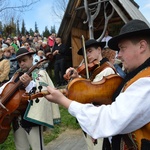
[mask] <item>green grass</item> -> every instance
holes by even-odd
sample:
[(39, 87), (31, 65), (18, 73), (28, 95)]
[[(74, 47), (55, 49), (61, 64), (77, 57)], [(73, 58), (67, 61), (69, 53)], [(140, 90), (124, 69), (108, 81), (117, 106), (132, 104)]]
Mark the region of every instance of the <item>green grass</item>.
[[(51, 141), (55, 139), (63, 132), (68, 128), (73, 129), (79, 129), (80, 127), (78, 123), (77, 123), (75, 118), (71, 116), (68, 112), (64, 107), (60, 106), (61, 120), (61, 124), (57, 125), (55, 125), (54, 129), (50, 129), (50, 130), (44, 132), (44, 142), (46, 146), (50, 141)], [(7, 140), (2, 144), (0, 144), (0, 150), (15, 150), (14, 139), (13, 140), (12, 130), (7, 138)]]

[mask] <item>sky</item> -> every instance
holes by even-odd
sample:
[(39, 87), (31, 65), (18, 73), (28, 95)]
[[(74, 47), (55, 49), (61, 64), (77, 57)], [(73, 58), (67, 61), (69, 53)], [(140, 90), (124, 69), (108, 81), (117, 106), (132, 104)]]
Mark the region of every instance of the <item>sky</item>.
[[(27, 30), (29, 30), (31, 27), (34, 31), (35, 26), (35, 22), (37, 23), (40, 33), (45, 30), (45, 26), (47, 26), (50, 31), (51, 26), (53, 26), (55, 25), (57, 31), (59, 29), (60, 21), (56, 18), (55, 18), (56, 16), (52, 14), (53, 8), (55, 1), (56, 0), (39, 0), (41, 1), (37, 3), (32, 6), (32, 10), (23, 13), (22, 17), (25, 21), (25, 25)], [(147, 20), (150, 22), (150, 0), (135, 0), (135, 1), (140, 7), (139, 9)]]
[(55, 25), (56, 29), (57, 30), (58, 30), (60, 23), (61, 22), (59, 18), (54, 15), (54, 13), (52, 13), (54, 8), (53, 8), (55, 1), (56, 0), (40, 0), (39, 2), (33, 5), (32, 4), (32, 9), (28, 11), (25, 12), (21, 15), (25, 22), (25, 26), (28, 31), (31, 27), (34, 31), (35, 27), (35, 22), (36, 22), (40, 33), (42, 33), (45, 29), (46, 25), (50, 31), (51, 27)]

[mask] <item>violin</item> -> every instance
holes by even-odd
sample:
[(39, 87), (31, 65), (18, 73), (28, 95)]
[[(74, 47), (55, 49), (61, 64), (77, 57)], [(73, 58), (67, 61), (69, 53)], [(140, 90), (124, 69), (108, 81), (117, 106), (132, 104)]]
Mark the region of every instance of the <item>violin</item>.
[[(84, 63), (78, 67), (77, 67), (76, 71), (79, 72), (77, 73), (83, 77), (85, 76), (86, 72), (86, 68)], [(88, 69), (90, 72), (96, 69), (99, 65), (99, 61), (95, 60), (94, 61), (88, 64)], [(70, 80), (70, 76), (73, 74), (73, 70), (71, 70), (71, 71), (65, 74), (64, 77), (65, 80)]]
[[(88, 64), (88, 69), (89, 71), (93, 71), (94, 69), (98, 67), (100, 62), (96, 60), (94, 60), (94, 61)], [(85, 75), (86, 71), (86, 68), (84, 63), (76, 69), (79, 75)]]
[[(112, 102), (112, 97), (114, 93), (117, 89), (119, 85), (120, 85), (122, 81), (122, 77), (116, 74), (114, 74), (104, 77), (103, 78), (101, 81), (97, 82), (91, 82), (90, 80), (82, 78), (76, 78), (74, 79), (68, 84), (67, 89), (59, 89), (60, 91), (61, 92), (70, 99), (84, 104), (87, 103), (93, 103), (99, 105), (106, 104), (111, 104)], [(22, 95), (22, 99), (26, 100), (29, 99), (34, 99), (38, 97), (42, 97), (45, 95), (49, 94), (49, 92), (47, 91), (41, 91), (31, 95), (27, 94), (29, 93), (25, 93)]]
[[(23, 83), (19, 80), (15, 83), (13, 82), (9, 82), (5, 87), (3, 91), (0, 96), (0, 144), (4, 142), (9, 134), (9, 133), (11, 129), (11, 123), (15, 116), (18, 116), (20, 114), (19, 111), (26, 108), (27, 104), (27, 100), (25, 101), (21, 98), (23, 93), (25, 93), (25, 90), (19, 90), (19, 88), (22, 84)], [(29, 69), (28, 72), (25, 72), (29, 75), (31, 75), (32, 71), (37, 68), (41, 67), (41, 66), (45, 60), (47, 60), (48, 59), (43, 59)]]

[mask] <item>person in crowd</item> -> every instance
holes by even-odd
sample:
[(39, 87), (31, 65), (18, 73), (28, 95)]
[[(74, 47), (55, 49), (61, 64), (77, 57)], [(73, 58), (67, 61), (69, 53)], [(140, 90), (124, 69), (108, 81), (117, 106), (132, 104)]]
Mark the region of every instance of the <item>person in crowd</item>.
[(9, 47), (4, 49), (4, 52), (3, 57), (8, 60), (9, 60), (10, 64), (9, 78), (10, 80), (11, 78), (17, 70), (18, 68), (18, 64), (15, 60), (14, 62), (10, 61), (10, 60), (14, 58), (12, 55), (11, 51), (11, 47), (14, 49), (14, 47), (13, 46), (10, 47), (9, 45)]
[(15, 50), (13, 46), (10, 46), (8, 47), (11, 52), (13, 58), (16, 58), (16, 54)]
[[(102, 80), (104, 76), (108, 76), (109, 75), (114, 74), (116, 73), (115, 69), (111, 63), (109, 62), (107, 58), (103, 58), (102, 55), (102, 50), (104, 47), (106, 43), (104, 42), (97, 42), (97, 41), (93, 39), (91, 39), (87, 41), (86, 40), (85, 45), (86, 49), (87, 57), (88, 64), (92, 64), (95, 60), (97, 62), (95, 66), (92, 70), (91, 69), (89, 73), (90, 75), (90, 80), (94, 82), (96, 82)], [(91, 138), (92, 137), (85, 133), (84, 132), (84, 136), (87, 144), (88, 150), (98, 150), (102, 149), (102, 139), (97, 139), (95, 140)], [(66, 74), (67, 74), (72, 71), (73, 72), (71, 76), (71, 78), (75, 78), (80, 77), (80, 75), (77, 70), (71, 67), (66, 70)], [(78, 53), (79, 55), (83, 55), (82, 48), (78, 50)], [(105, 66), (107, 67), (102, 67)], [(82, 69), (82, 66), (81, 67)]]
[(6, 41), (6, 43), (7, 43), (11, 46), (13, 46), (16, 52), (17, 52), (19, 48), (17, 44), (15, 42), (14, 44), (14, 39), (9, 37), (8, 37)]
[(25, 49), (26, 48), (29, 52), (31, 48), (31, 44), (29, 42), (25, 42), (24, 45)]
[[(18, 62), (16, 61), (12, 61), (14, 62), (10, 61), (10, 65), (11, 69), (10, 67), (9, 79), (11, 79), (11, 78), (14, 74), (19, 68)], [(9, 60), (16, 58), (16, 54), (15, 50), (13, 46), (9, 46), (8, 49), (9, 49), (11, 53), (11, 58), (10, 56)]]
[(34, 52), (33, 56), (32, 54), (33, 60), (33, 65), (37, 64), (40, 60), (40, 58), (37, 54), (37, 50), (31, 47), (30, 50), (30, 52)]
[(10, 65), (10, 64), (9, 60), (5, 59), (3, 56), (4, 51), (1, 49), (0, 50), (0, 86), (1, 86), (6, 82), (9, 80)]
[(48, 46), (47, 41), (42, 41), (42, 45), (40, 47), (41, 51), (42, 49), (46, 56), (48, 54), (46, 53), (51, 53), (51, 49), (49, 45)]
[(17, 36), (16, 36), (12, 39), (14, 39), (14, 43), (18, 46), (19, 49), (20, 47), (20, 43)]
[(33, 36), (31, 35), (29, 35), (29, 40), (28, 41), (29, 43), (33, 43)]
[(109, 35), (109, 30), (107, 29), (104, 36), (102, 40), (102, 42), (106, 42), (106, 44), (104, 48), (108, 48), (108, 41), (113, 37)]
[(149, 118), (150, 110), (150, 85), (150, 34), (150, 29), (148, 25), (142, 20), (135, 19), (130, 21), (121, 28), (119, 35), (114, 37), (108, 42), (108, 46), (112, 49), (118, 51), (118, 57), (122, 62), (127, 74), (118, 88), (114, 95), (112, 100), (112, 104), (108, 105), (102, 105), (98, 107), (91, 104), (82, 104), (73, 100), (71, 100), (66, 97), (59, 91), (53, 88), (49, 87), (47, 89), (51, 94), (47, 95), (46, 97), (49, 101), (57, 103), (62, 105), (66, 107), (71, 114), (76, 117), (79, 123), (83, 130), (95, 139), (104, 137), (108, 137), (108, 141), (103, 144), (105, 150), (111, 149), (115, 150), (136, 149), (141, 150), (145, 149), (149, 149), (150, 145), (150, 116)]
[(54, 57), (54, 68), (55, 80), (57, 88), (59, 86), (65, 85), (66, 83), (63, 77), (63, 76), (65, 73), (65, 56), (66, 48), (64, 44), (62, 42), (61, 37), (56, 37), (55, 42), (55, 44), (52, 50), (52, 53)]
[(38, 40), (38, 44), (34, 45), (37, 46), (38, 50), (42, 50), (43, 49), (42, 46), (43, 41), (42, 40)]
[(35, 37), (34, 35), (33, 42), (34, 45), (38, 43), (38, 35), (36, 35)]
[[(60, 123), (60, 115), (59, 108), (57, 104), (52, 104), (47, 103), (48, 101), (43, 97), (37, 100), (33, 100), (29, 101), (28, 100), (23, 102), (21, 100), (19, 107), (15, 111), (15, 112), (19, 113), (19, 115), (13, 119), (13, 128), (14, 138), (16, 149), (17, 150), (30, 150), (30, 148), (33, 150), (44, 150), (43, 135), (43, 126), (52, 127), (54, 126), (54, 123)], [(20, 67), (20, 69), (16, 71), (16, 72), (10, 81), (6, 83), (1, 87), (0, 88), (0, 93), (2, 93), (5, 88), (10, 82), (14, 82), (17, 84), (19, 79), (20, 80), (22, 84), (18, 87), (16, 88), (24, 90), (23, 89), (28, 93), (33, 94), (38, 91), (40, 85), (44, 91), (44, 88), (45, 90), (47, 85), (54, 87), (54, 86), (51, 80), (45, 70), (38, 69), (34, 68), (33, 63), (33, 59), (32, 54), (36, 53), (34, 52), (30, 52), (26, 49), (25, 48), (21, 48), (17, 51), (16, 56), (16, 58), (11, 60), (11, 61), (15, 61), (17, 60)], [(33, 68), (32, 70), (31, 77), (29, 72), (28, 72), (31, 67)], [(27, 100), (29, 95), (30, 94), (27, 94)]]
[[(40, 60), (46, 59), (44, 52), (41, 50), (40, 49), (37, 53), (37, 54), (40, 58)], [(42, 68), (46, 70), (46, 69), (48, 66), (48, 61), (47, 59), (44, 63)]]
[(25, 45), (24, 44), (27, 42), (26, 36), (22, 36), (21, 39), (21, 43), (20, 41), (21, 44), (20, 45), (21, 47)]
[(7, 43), (2, 43), (2, 50), (4, 50), (4, 49), (9, 47), (11, 45)]
[(121, 61), (117, 59), (117, 55), (116, 51), (110, 49), (110, 48), (106, 48), (102, 50), (102, 57), (106, 57), (109, 61), (109, 62), (113, 64), (118, 74), (123, 78), (124, 78), (126, 74), (123, 70), (121, 66), (122, 66), (122, 62)]
[(54, 46), (55, 42), (56, 35), (57, 34), (53, 33), (48, 37), (48, 44), (50, 47), (51, 48)]

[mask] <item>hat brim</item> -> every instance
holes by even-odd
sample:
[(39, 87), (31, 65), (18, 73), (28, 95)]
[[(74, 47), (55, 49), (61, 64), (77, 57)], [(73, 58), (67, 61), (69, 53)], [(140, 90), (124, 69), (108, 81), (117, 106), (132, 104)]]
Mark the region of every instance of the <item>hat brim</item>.
[(36, 53), (37, 52), (28, 52), (26, 53), (21, 54), (18, 56), (16, 56), (16, 58), (9, 60), (12, 61), (16, 61), (22, 57), (26, 55), (32, 55)]
[(150, 29), (143, 29), (145, 30), (136, 31), (132, 32), (119, 35), (112, 38), (108, 41), (108, 45), (110, 49), (117, 51), (119, 51), (119, 49), (118, 45), (121, 40), (130, 38), (131, 37), (135, 37), (141, 35), (149, 35), (150, 37)]
[[(93, 46), (97, 46), (101, 47), (102, 50), (105, 46), (106, 44), (106, 42), (97, 42), (99, 43), (94, 43), (90, 45), (85, 46), (86, 49)], [(83, 55), (83, 48), (80, 48), (77, 53), (79, 55)]]

